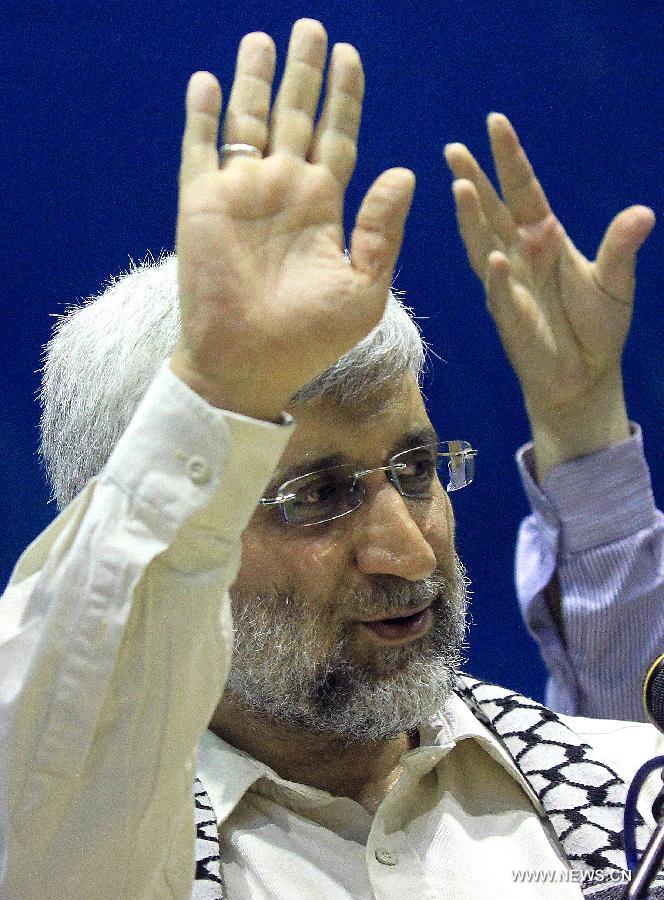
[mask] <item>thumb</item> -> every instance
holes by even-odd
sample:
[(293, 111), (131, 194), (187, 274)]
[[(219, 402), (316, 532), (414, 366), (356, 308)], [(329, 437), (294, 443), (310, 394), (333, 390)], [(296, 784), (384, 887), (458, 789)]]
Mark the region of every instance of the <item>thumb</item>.
[(411, 205), (415, 183), (415, 176), (409, 169), (395, 168), (383, 172), (370, 187), (361, 204), (351, 238), (350, 252), (352, 265), (355, 270), (368, 276), (374, 284), (384, 282), (386, 291), (390, 284), (393, 271), (403, 238), (405, 222)]
[(655, 213), (646, 206), (636, 205), (621, 211), (611, 222), (600, 245), (595, 263), (595, 272), (597, 280), (604, 291), (615, 298), (626, 301), (630, 300), (634, 287), (634, 280), (637, 252), (650, 233), (655, 223)]

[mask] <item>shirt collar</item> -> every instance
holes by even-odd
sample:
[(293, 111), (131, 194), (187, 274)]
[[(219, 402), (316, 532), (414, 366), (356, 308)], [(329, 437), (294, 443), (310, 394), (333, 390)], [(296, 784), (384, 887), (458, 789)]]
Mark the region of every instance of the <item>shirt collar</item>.
[(442, 713), (431, 720), (420, 728), (421, 746), (457, 746), (462, 740), (473, 740), (518, 783), (528, 797), (538, 813), (544, 814), (544, 809), (539, 798), (498, 736), (482, 723), (478, 719), (461, 697), (453, 693)]
[[(218, 822), (225, 821), (248, 791), (261, 779), (265, 779), (286, 797), (296, 798), (300, 804), (320, 806), (333, 799), (329, 793), (317, 788), (285, 780), (267, 765), (229, 744), (208, 729), (203, 735), (198, 746), (198, 775), (210, 799)], [(422, 774), (431, 769), (464, 740), (473, 740), (519, 784), (540, 814), (544, 811), (539, 799), (500, 740), (476, 718), (463, 700), (453, 693), (443, 711), (420, 727), (420, 747), (407, 752), (402, 758), (403, 767), (415, 769)]]

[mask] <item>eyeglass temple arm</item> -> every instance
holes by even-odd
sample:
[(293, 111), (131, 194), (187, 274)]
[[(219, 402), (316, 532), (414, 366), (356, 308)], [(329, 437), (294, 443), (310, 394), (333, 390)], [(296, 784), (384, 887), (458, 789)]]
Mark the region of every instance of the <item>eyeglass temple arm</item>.
[(270, 506), (281, 505), (288, 500), (294, 498), (296, 494), (288, 494), (280, 497), (268, 498), (260, 498), (257, 505), (266, 506)]
[(451, 459), (455, 457), (462, 456), (463, 458), (474, 457), (478, 455), (478, 451), (473, 448), (468, 448), (466, 449), (461, 449), (461, 450), (448, 453), (439, 452), (438, 455), (447, 458)]
[(389, 464), (385, 466), (361, 470), (354, 473), (354, 477), (357, 478), (363, 477), (374, 472), (385, 471), (392, 471), (395, 469), (402, 469), (407, 467), (407, 463), (396, 463), (394, 464)]

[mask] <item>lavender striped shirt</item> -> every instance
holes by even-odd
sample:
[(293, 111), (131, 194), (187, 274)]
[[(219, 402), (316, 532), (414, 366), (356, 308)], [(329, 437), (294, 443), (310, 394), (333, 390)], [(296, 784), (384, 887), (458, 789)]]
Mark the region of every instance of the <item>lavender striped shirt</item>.
[[(648, 667), (664, 649), (664, 515), (656, 509), (639, 426), (632, 425), (632, 438), (605, 450), (554, 468), (539, 487), (533, 479), (532, 444), (519, 449), (516, 460), (533, 513), (521, 523), (516, 552), (516, 587), (524, 622), (538, 643), (549, 674), (545, 703), (555, 710), (566, 714), (643, 721), (641, 686)], [(561, 591), (564, 635), (560, 635), (543, 591), (556, 569)]]

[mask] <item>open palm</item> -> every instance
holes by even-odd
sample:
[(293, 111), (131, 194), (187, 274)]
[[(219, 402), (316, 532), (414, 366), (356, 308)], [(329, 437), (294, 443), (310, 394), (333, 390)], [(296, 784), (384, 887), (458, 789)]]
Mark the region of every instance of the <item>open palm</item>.
[(531, 417), (555, 416), (567, 409), (581, 410), (606, 380), (619, 379), (620, 359), (631, 320), (633, 304), (635, 255), (653, 226), (654, 216), (648, 208), (634, 205), (617, 215), (607, 229), (594, 262), (587, 260), (574, 246), (554, 214), (509, 121), (501, 114), (491, 114), (488, 123), (494, 160), (502, 194), (502, 199), (464, 144), (447, 145), (446, 158), (456, 180), (454, 186), (458, 222), (472, 267), (485, 286), (488, 304), (504, 346), (520, 380)]
[(343, 219), (344, 192), (354, 168), (363, 94), (363, 73), (358, 53), (347, 44), (336, 45), (332, 53), (323, 108), (317, 124), (314, 120), (327, 53), (325, 32), (319, 23), (302, 19), (293, 28), (283, 79), (271, 109), (271, 91), (275, 62), (274, 46), (267, 34), (246, 35), (239, 48), (234, 82), (225, 117), (223, 139), (228, 145), (245, 144), (258, 148), (263, 159), (240, 155), (219, 161), (216, 141), (222, 100), (217, 80), (204, 71), (192, 76), (187, 95), (187, 122), (183, 143), (177, 238), (183, 338), (176, 354), (179, 363), (206, 383), (206, 393), (220, 392), (219, 399), (242, 406), (265, 397), (271, 410), (282, 406), (307, 381), (325, 369), (369, 332), (381, 319), (415, 183), (411, 172), (401, 169), (387, 170), (373, 183), (360, 208), (351, 240), (351, 264), (344, 256)]

